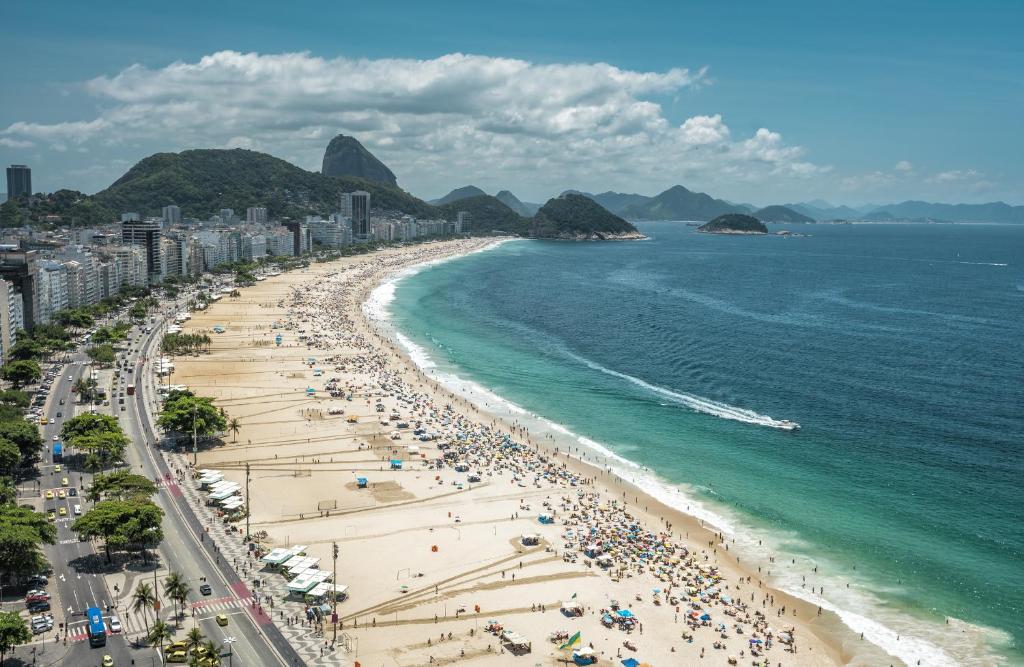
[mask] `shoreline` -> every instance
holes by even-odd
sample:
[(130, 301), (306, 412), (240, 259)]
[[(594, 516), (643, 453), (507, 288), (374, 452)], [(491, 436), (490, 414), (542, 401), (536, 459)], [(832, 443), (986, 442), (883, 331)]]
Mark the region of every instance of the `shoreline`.
[[(787, 614), (785, 622), (796, 626), (801, 646), (800, 653), (780, 655), (774, 651), (766, 656), (774, 663), (781, 658), (789, 665), (794, 658), (798, 664), (821, 664), (823, 656), (828, 656), (826, 661), (837, 664), (876, 664), (883, 659), (888, 663), (894, 661), (868, 642), (860, 642), (852, 631), (832, 612), (825, 611), (819, 616), (815, 605), (756, 581), (758, 574), (738, 565), (728, 551), (728, 546), (722, 543), (722, 536), (703, 525), (701, 520), (664, 503), (632, 483), (577, 456), (567, 455), (566, 446), (559, 444), (552, 450), (550, 444), (517, 435), (517, 439), (528, 441), (539, 452), (546, 452), (575, 475), (594, 480), (593, 489), (608, 497), (626, 498), (630, 511), (634, 513), (642, 524), (654, 529), (671, 527), (672, 537), (691, 547), (692, 554), (707, 548), (709, 557), (715, 560), (725, 575), (724, 580), (740, 589), (744, 595), (751, 592), (758, 597), (764, 595), (773, 596), (777, 606), (786, 604)], [(351, 258), (327, 264), (314, 264), (308, 269), (269, 279), (252, 288), (243, 288), (243, 300), (255, 291), (270, 292), (281, 285), (287, 289), (279, 294), (279, 304), (287, 294), (292, 294), (301, 285), (310, 283), (309, 278), (337, 275), (339, 269), (353, 271), (352, 267), (367, 263), (379, 263), (382, 258), (406, 254), (404, 261), (377, 273), (374, 280), (361, 283), (359, 288), (353, 290), (354, 296), (347, 305), (355, 335), (376, 342), (390, 370), (409, 381), (406, 376), (412, 375), (412, 381), (428, 387), (432, 396), (459, 406), (459, 413), (485, 424), (502, 425), (506, 431), (515, 433), (524, 427), (476, 406), (441, 385), (427, 373), (420, 369), (398, 342), (379, 329), (379, 323), (372, 322), (364, 306), (370, 294), (381, 284), (393, 279), (396, 274), (414, 269), (414, 273), (426, 267), (415, 267), (426, 262), (417, 261), (418, 250), (433, 251), (431, 247), (440, 244), (427, 244), (426, 249), (414, 247), (392, 252), (375, 253), (361, 258)], [(249, 438), (249, 446), (229, 444), (201, 455), (202, 467), (225, 467), (228, 462), (254, 461), (254, 465), (267, 460), (252, 456), (249, 450), (255, 446)], [(448, 245), (438, 252), (444, 256), (430, 258), (427, 263), (446, 261), (463, 255), (467, 251), (481, 251), (492, 247), (495, 243), (472, 244), (475, 248)], [(227, 402), (226, 409), (232, 414), (232, 404), (243, 405), (245, 392), (237, 392), (230, 384), (222, 385), (215, 378), (213, 387), (221, 386), (219, 401)], [(227, 320), (221, 312), (231, 305), (232, 301), (222, 300), (203, 313), (196, 313), (196, 319), (188, 324), (193, 328), (207, 319)], [(279, 505), (279, 520), (259, 522), (254, 515), (254, 525), (266, 525), (274, 538), (281, 541), (282, 535), (275, 535), (282, 526), (298, 522), (308, 523), (309, 519), (286, 519), (283, 525), (281, 521), (286, 513), (283, 506)], [(273, 317), (258, 317), (244, 330), (269, 332)], [(365, 432), (352, 434), (352, 439), (360, 438), (370, 440), (367, 448), (378, 449), (382, 447), (371, 434), (367, 434), (361, 424), (356, 430)], [(190, 366), (202, 367), (204, 362), (182, 362), (182, 369), (178, 373), (179, 378), (190, 377)], [(209, 394), (198, 382), (185, 382), (191, 386), (196, 386), (199, 393)], [(225, 371), (237, 370), (237, 360), (226, 364)], [(245, 418), (243, 418), (242, 440), (254, 430), (245, 428)], [(214, 355), (225, 351), (223, 345), (215, 345)], [(203, 374), (192, 372), (191, 377), (196, 380), (203, 380)], [(260, 302), (261, 307), (272, 309), (270, 301)], [(710, 657), (726, 657), (720, 652), (711, 652)], [(246, 364), (259, 363), (258, 358), (246, 360)], [(737, 582), (750, 576), (750, 584)], [(222, 379), (231, 378), (231, 372), (224, 372)], [(382, 503), (379, 507), (384, 509), (395, 504)], [(238, 457), (239, 449), (246, 450), (243, 458)], [(225, 470), (228, 477), (238, 472)], [(260, 313), (249, 310), (247, 317)], [(239, 345), (228, 349), (237, 353)], [(796, 619), (788, 613), (795, 609)], [(314, 469), (329, 472), (326, 468)], [(273, 400), (280, 403), (279, 396)], [(303, 403), (292, 399), (292, 403)], [(307, 464), (303, 454), (303, 465)], [(284, 538), (294, 542), (290, 536)], [(312, 443), (308, 437), (306, 443)], [(408, 501), (413, 504), (420, 501)], [(286, 425), (292, 422), (285, 420)], [(608, 583), (605, 577), (602, 582)]]

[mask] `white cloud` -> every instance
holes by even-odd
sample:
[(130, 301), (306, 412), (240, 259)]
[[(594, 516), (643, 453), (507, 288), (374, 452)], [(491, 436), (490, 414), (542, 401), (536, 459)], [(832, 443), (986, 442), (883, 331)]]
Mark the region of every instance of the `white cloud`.
[(913, 167), (912, 163), (906, 160), (901, 160), (896, 163), (894, 167), (895, 171), (903, 173), (910, 173), (913, 171)]
[(984, 175), (973, 169), (967, 169), (965, 170), (951, 170), (938, 173), (929, 179), (929, 181), (939, 183), (947, 183), (961, 181), (977, 180)]
[(327, 141), (337, 133), (353, 134), (395, 170), (403, 187), (427, 196), (464, 183), (521, 187), (529, 194), (569, 187), (634, 187), (642, 181), (649, 191), (694, 178), (708, 188), (719, 179), (765, 183), (804, 178), (829, 171), (804, 159), (802, 148), (786, 144), (779, 133), (763, 128), (747, 138), (735, 138), (720, 115), (695, 115), (678, 124), (669, 121), (657, 100), (707, 81), (705, 72), (674, 68), (661, 72), (628, 71), (605, 63), (537, 64), (522, 60), (455, 53), (432, 59), (323, 59), (307, 53), (264, 54), (221, 51), (191, 63), (177, 62), (155, 70), (135, 64), (115, 75), (93, 78), (85, 87), (106, 106), (96, 118), (51, 124), (16, 122), (0, 132), (0, 142), (38, 142), (50, 146), (157, 144), (163, 150), (221, 146), (254, 148), (297, 161), (303, 167), (317, 170)]
[(0, 145), (8, 148), (19, 149), (29, 148), (34, 146), (33, 141), (13, 139), (6, 137), (0, 137)]

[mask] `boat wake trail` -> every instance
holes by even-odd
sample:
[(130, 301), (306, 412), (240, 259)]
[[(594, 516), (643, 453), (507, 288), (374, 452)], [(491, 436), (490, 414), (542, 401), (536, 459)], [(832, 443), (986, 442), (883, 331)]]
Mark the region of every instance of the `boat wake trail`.
[(799, 429), (799, 424), (793, 421), (776, 419), (751, 410), (730, 405), (695, 395), (675, 391), (649, 383), (638, 378), (610, 369), (592, 361), (569, 352), (565, 352), (569, 357), (598, 372), (621, 379), (667, 399), (673, 403), (687, 407), (695, 411), (721, 418), (755, 425), (791, 431)]

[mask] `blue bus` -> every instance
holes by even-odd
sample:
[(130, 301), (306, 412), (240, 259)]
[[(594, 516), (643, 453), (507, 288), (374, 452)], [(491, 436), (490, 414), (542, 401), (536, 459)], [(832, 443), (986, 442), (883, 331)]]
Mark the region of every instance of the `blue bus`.
[(101, 610), (96, 607), (91, 607), (86, 610), (86, 615), (88, 619), (88, 633), (89, 643), (91, 647), (97, 647), (106, 645), (106, 628)]
[(61, 442), (54, 442), (52, 449), (52, 455), (53, 463), (59, 463), (63, 462), (63, 448)]

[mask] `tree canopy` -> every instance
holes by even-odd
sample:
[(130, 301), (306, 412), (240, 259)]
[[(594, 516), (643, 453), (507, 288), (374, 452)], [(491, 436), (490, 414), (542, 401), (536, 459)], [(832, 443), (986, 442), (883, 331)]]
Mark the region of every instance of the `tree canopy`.
[(23, 465), (34, 463), (42, 449), (43, 445), (38, 427), (23, 418), (0, 420), (0, 437), (8, 440), (16, 445), (21, 453)]
[(21, 617), (17, 611), (0, 612), (0, 666), (8, 653), (17, 646), (32, 641), (32, 634), (25, 619)]
[(167, 431), (181, 434), (194, 432), (199, 436), (210, 436), (225, 430), (227, 425), (226, 418), (218, 408), (214, 406), (212, 398), (196, 396), (188, 392), (171, 392), (165, 402), (157, 422), (160, 427)]
[(56, 539), (56, 527), (41, 514), (30, 509), (8, 504), (0, 507), (0, 573), (16, 575), (27, 575), (45, 568), (47, 561), (40, 544), (54, 544)]
[(163, 538), (161, 523), (164, 512), (149, 500), (137, 497), (129, 500), (111, 499), (101, 501), (72, 524), (71, 528), (82, 536), (104, 540), (104, 548), (108, 562), (112, 562), (111, 549), (123, 549), (138, 550), (147, 561), (146, 549), (155, 547)]
[(0, 377), (9, 382), (10, 382), (16, 390), (22, 386), (34, 383), (40, 379), (42, 374), (39, 364), (33, 360), (19, 360), (12, 361), (0, 367)]
[(147, 477), (133, 473), (129, 470), (118, 470), (105, 474), (94, 476), (92, 484), (87, 492), (87, 497), (94, 502), (104, 499), (116, 499), (125, 500), (137, 497), (149, 498), (158, 491), (154, 482)]
[(113, 346), (109, 344), (102, 344), (89, 347), (86, 351), (87, 355), (96, 363), (104, 365), (112, 365), (116, 359), (116, 355)]

